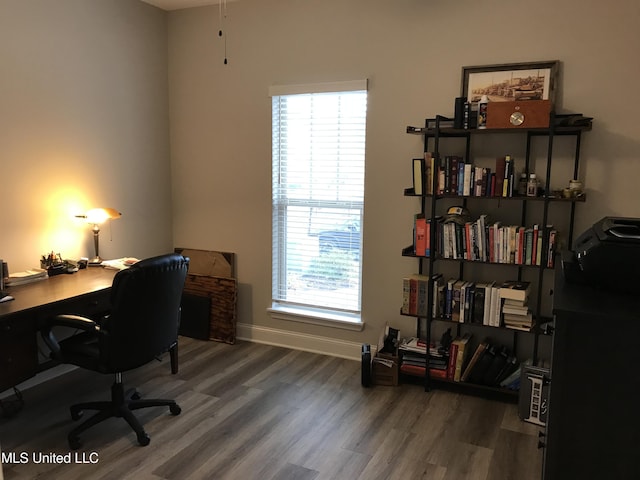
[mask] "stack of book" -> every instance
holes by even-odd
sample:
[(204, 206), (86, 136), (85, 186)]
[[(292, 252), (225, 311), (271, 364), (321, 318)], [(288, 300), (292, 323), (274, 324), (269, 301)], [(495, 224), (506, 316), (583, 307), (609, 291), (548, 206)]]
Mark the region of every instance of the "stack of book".
[[(403, 342), (399, 347), (402, 360), (401, 359), (400, 371), (405, 374), (421, 376), (425, 376), (426, 356), (426, 343), (422, 340), (416, 338), (412, 338)], [(436, 342), (431, 344), (429, 350), (429, 373), (432, 378), (446, 379), (449, 360), (449, 352), (444, 349), (440, 343)]]
[(530, 283), (522, 281), (506, 281), (500, 287), (499, 294), (502, 306), (501, 308), (503, 324), (507, 328), (525, 331), (530, 331), (533, 324), (532, 314), (527, 305), (530, 289)]
[(17, 272), (11, 273), (5, 283), (8, 286), (15, 286), (29, 283), (37, 281), (48, 278), (47, 270), (43, 269), (35, 268), (36, 269), (25, 270), (27, 271)]

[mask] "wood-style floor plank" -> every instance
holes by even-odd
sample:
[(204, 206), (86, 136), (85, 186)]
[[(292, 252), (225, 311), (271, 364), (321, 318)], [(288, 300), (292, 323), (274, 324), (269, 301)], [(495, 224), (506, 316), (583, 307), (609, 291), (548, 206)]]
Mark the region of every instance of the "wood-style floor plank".
[[(122, 419), (110, 419), (83, 433), (79, 459), (97, 453), (98, 463), (42, 463), (4, 463), (5, 480), (47, 479), (84, 480), (116, 480), (129, 479), (176, 480), (214, 479), (227, 480), (396, 480), (539, 480), (541, 469), (541, 453), (537, 448), (537, 427), (519, 421), (515, 404), (443, 390), (424, 391), (419, 384), (403, 384), (397, 387), (361, 388), (359, 362), (247, 342), (232, 345), (180, 338), (180, 373), (171, 376), (167, 358), (123, 375), (126, 387), (135, 387), (143, 397), (175, 398), (183, 409), (179, 416), (172, 416), (164, 407), (136, 411), (152, 441), (148, 447), (138, 447), (134, 433)], [(4, 453), (70, 453), (65, 437), (74, 425), (67, 410), (72, 403), (108, 398), (112, 378), (79, 369), (22, 392), (27, 405), (15, 418), (0, 419), (0, 444)]]

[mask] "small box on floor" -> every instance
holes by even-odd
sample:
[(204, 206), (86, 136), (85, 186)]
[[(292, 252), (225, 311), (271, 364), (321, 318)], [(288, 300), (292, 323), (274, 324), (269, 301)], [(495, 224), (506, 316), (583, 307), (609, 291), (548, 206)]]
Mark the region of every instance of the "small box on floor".
[(389, 386), (398, 386), (399, 370), (399, 358), (397, 354), (377, 353), (375, 357), (372, 360), (372, 379), (374, 385)]

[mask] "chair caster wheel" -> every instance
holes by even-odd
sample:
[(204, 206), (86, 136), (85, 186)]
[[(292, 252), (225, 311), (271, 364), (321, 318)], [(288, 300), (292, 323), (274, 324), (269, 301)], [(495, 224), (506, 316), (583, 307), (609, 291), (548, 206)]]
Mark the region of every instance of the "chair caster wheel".
[(138, 400), (142, 397), (141, 396), (138, 391), (134, 391), (130, 398), (133, 400)]
[(80, 419), (83, 415), (83, 411), (81, 410), (79, 411), (71, 410), (71, 416), (72, 420), (76, 421)]
[(179, 405), (175, 404), (169, 406), (171, 415), (179, 415), (181, 412), (181, 408)]
[(78, 436), (69, 436), (68, 439), (68, 443), (71, 450), (78, 450), (81, 446), (82, 444)]
[(145, 446), (149, 445), (150, 441), (150, 438), (148, 434), (144, 433), (142, 434), (138, 434), (137, 437), (138, 442), (140, 446)]

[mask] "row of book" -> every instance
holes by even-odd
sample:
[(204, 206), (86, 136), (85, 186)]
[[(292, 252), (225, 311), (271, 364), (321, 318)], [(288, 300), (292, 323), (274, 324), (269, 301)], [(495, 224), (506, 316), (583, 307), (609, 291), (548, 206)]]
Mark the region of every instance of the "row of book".
[[(452, 278), (445, 282), (442, 274), (434, 274), (431, 279), (432, 283), (432, 318), (439, 318), (456, 322), (498, 327), (505, 327), (529, 332), (533, 325), (533, 316), (527, 304), (531, 289), (530, 282), (512, 280), (501, 282), (475, 282)], [(401, 313), (406, 315), (427, 316), (430, 276), (415, 273), (403, 279), (403, 292)]]
[(436, 195), (449, 195), (487, 197), (510, 197), (517, 196), (517, 187), (515, 183), (515, 160), (509, 155), (496, 158), (494, 168), (476, 166), (457, 155), (445, 156), (437, 160), (431, 152), (425, 152), (424, 157), (413, 159), (413, 190), (416, 195), (430, 195), (434, 193), (433, 175), (436, 174)]
[[(549, 225), (543, 230), (537, 223), (530, 227), (511, 225), (504, 225), (500, 222), (489, 223), (487, 215), (483, 214), (476, 221), (460, 222), (444, 222), (441, 217), (432, 222), (425, 218), (424, 214), (417, 214), (414, 219), (414, 244), (413, 253), (418, 256), (429, 256), (431, 252), (431, 226), (436, 225), (436, 251), (444, 258), (496, 263), (539, 266), (543, 265), (553, 269), (558, 240), (558, 231)], [(543, 245), (546, 253), (543, 258)], [(546, 238), (542, 237), (546, 229)]]
[(471, 343), (472, 334), (467, 333), (454, 339), (446, 349), (438, 343), (430, 345), (428, 357), (426, 353), (426, 342), (416, 339), (412, 339), (399, 347), (401, 360), (400, 367), (401, 372), (410, 375), (425, 376), (427, 360), (429, 367), (429, 374), (431, 378), (456, 382), (465, 382), (487, 386), (518, 390), (520, 385), (520, 363), (514, 354), (506, 347), (495, 344), (486, 339), (473, 349)]

